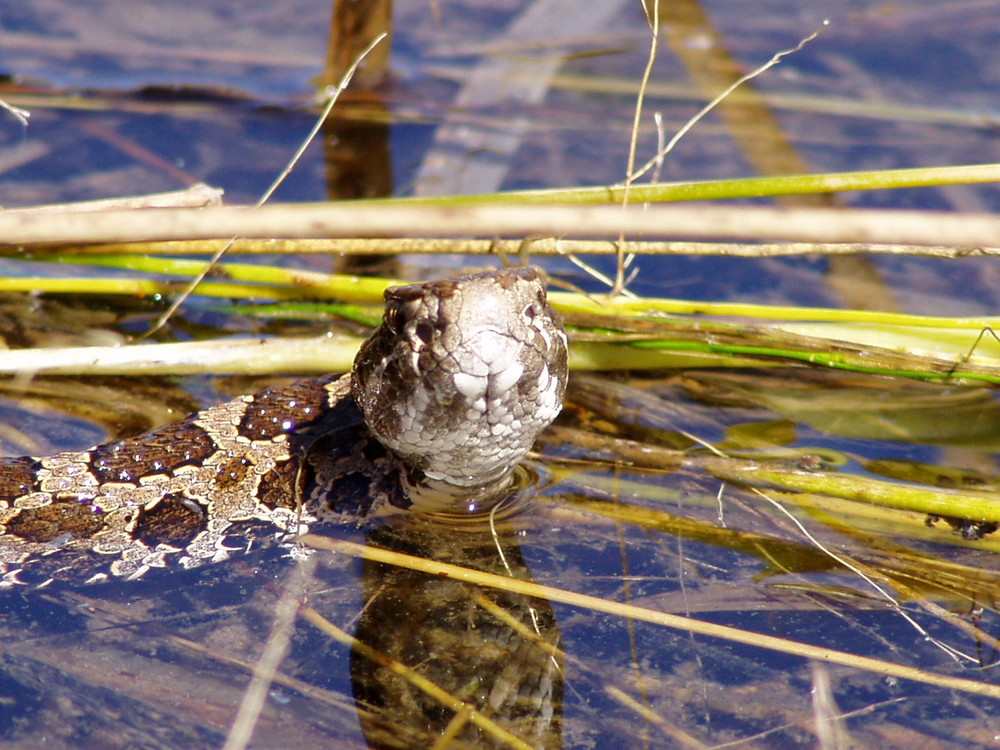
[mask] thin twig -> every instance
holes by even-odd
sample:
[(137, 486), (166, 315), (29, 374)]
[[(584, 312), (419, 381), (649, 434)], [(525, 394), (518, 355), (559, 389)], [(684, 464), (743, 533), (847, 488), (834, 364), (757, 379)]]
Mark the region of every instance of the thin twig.
[(288, 649), (297, 614), (304, 601), (308, 585), (311, 580), (318, 559), (314, 556), (304, 560), (292, 575), (292, 579), (277, 605), (270, 636), (261, 655), (254, 668), (253, 676), (246, 690), (222, 750), (244, 750), (249, 743), (275, 674)]
[(809, 542), (823, 553), (855, 574), (873, 588), (878, 595), (886, 600), (893, 611), (900, 616), (920, 635), (923, 640), (936, 646), (956, 662), (963, 660), (971, 662), (977, 661), (971, 656), (963, 653), (955, 648), (932, 636), (903, 609), (896, 598), (889, 590), (878, 583), (851, 559), (836, 553), (822, 543), (807, 529), (803, 523), (778, 502), (759, 489), (751, 487), (751, 491), (765, 500), (791, 520)]
[[(312, 129), (284, 169), (254, 206), (258, 208), (265, 204), (298, 163), (306, 149), (316, 137), (332, 110), (341, 93), (345, 90), (361, 62), (388, 34), (382, 33), (371, 42), (345, 73), (338, 85), (328, 90), (328, 99), (323, 111)], [(234, 236), (213, 254), (204, 270), (193, 280), (185, 291), (176, 298), (150, 329), (136, 339), (139, 341), (144, 340), (161, 329), (211, 272), (224, 255), (238, 240), (240, 236)]]
[[(626, 168), (626, 176), (621, 204), (623, 209), (628, 207), (631, 187), (634, 171), (639, 133), (647, 88), (651, 79), (658, 53), (659, 37), (659, 0), (653, 0), (653, 5), (651, 9), (644, 3), (644, 7), (651, 29), (650, 47), (636, 100)], [(633, 257), (624, 252), (625, 235), (623, 231), (618, 237), (616, 273), (611, 293), (616, 295), (622, 292), (625, 286), (625, 272)]]
[(76, 213), (128, 209), (197, 208), (222, 206), (223, 190), (201, 183), (197, 183), (185, 189), (115, 198), (48, 204), (16, 209), (19, 214), (27, 215), (38, 214), (53, 214), (61, 216), (71, 212)]
[[(645, 96), (658, 50), (659, 26), (659, 0), (654, 0), (652, 11), (643, 3), (649, 17), (653, 36), (645, 70), (640, 84), (636, 102), (625, 181), (615, 186), (623, 191), (621, 202), (622, 210), (627, 209), (633, 182), (646, 174), (652, 169), (661, 167), (664, 159), (684, 136), (698, 123), (738, 88), (778, 64), (783, 58), (800, 50), (819, 35), (823, 27), (829, 26), (829, 21), (824, 19), (823, 26), (804, 38), (794, 47), (778, 52), (764, 64), (738, 79), (687, 121), (657, 154), (638, 170), (633, 170), (639, 130)], [(617, 266), (614, 282), (611, 286), (611, 294), (616, 295), (624, 292), (627, 284), (625, 277), (626, 268), (634, 261), (634, 256), (625, 252), (625, 230), (621, 230), (616, 243)], [(600, 281), (605, 281), (606, 277), (598, 272), (587, 263), (571, 257), (571, 261)]]
[(776, 65), (785, 57), (799, 51), (820, 35), (823, 29), (830, 24), (828, 19), (823, 21), (822, 27), (804, 38), (794, 47), (783, 50), (777, 53), (765, 63), (752, 71), (739, 78), (705, 106), (682, 126), (658, 155), (651, 159), (637, 171), (629, 176), (633, 181), (643, 176), (656, 166), (657, 162), (672, 151), (680, 140), (699, 122), (743, 84), (757, 77)]
[(24, 128), (28, 127), (30, 115), (30, 111), (10, 104), (0, 98), (0, 108), (8, 112), (19, 121)]

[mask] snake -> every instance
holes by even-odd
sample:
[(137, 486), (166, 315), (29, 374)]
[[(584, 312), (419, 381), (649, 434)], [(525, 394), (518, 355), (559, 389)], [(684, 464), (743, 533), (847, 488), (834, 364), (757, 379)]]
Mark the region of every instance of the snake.
[(151, 432), (88, 448), (44, 457), (0, 457), (0, 588), (137, 579), (154, 569), (189, 568), (222, 561), (263, 542), (291, 545), (303, 532), (401, 511), (476, 512), (509, 495), (516, 468), (561, 409), (568, 376), (566, 332), (547, 299), (544, 273), (535, 267), (523, 266), (387, 288), (382, 323), (361, 346), (350, 373), (303, 379), (210, 407)]

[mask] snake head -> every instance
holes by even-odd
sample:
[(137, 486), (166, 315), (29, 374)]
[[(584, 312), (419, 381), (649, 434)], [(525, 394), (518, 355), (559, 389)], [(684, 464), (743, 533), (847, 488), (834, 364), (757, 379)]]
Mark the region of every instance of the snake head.
[(463, 499), (497, 487), (531, 448), (537, 436), (560, 412), (568, 375), (566, 334), (554, 311), (550, 308), (541, 271), (532, 267), (521, 267), (387, 289), (386, 304), (382, 325), (363, 345), (355, 360), (352, 381), (354, 396), (376, 438), (437, 492)]

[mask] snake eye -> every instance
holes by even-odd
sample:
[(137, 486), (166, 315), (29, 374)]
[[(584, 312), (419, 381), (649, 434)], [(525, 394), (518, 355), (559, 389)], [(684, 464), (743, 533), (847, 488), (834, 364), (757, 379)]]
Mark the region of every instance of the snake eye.
[(401, 334), (404, 322), (401, 310), (397, 307), (387, 306), (385, 312), (383, 320), (383, 324), (389, 329), (392, 334), (397, 336)]

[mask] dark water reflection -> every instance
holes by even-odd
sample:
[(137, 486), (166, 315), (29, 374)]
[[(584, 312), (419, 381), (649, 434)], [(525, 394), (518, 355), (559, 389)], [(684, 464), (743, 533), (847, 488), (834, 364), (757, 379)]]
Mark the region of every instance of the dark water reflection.
[[(479, 713), (475, 718), (454, 711), (413, 684), (413, 679), (394, 673), (362, 653), (352, 654), (351, 676), (363, 731), (370, 745), (381, 748), (424, 747), (446, 732), (462, 747), (505, 747), (509, 741), (490, 727), (484, 727), (481, 717), (537, 748), (562, 748), (561, 722), (564, 679), (560, 633), (550, 603), (509, 592), (481, 588), (445, 577), (366, 561), (362, 577), (366, 601), (355, 634), (359, 640), (420, 674)], [(494, 533), (415, 522), (378, 529), (366, 541), (381, 548), (529, 581), (531, 575), (521, 555), (517, 531), (510, 528)]]

